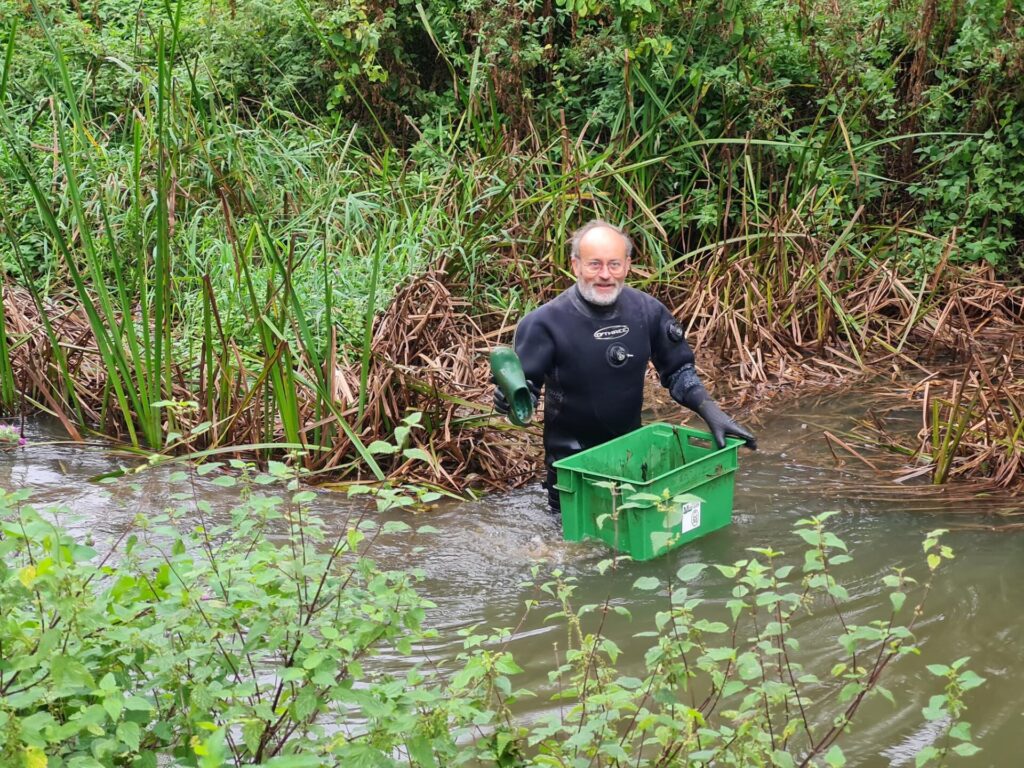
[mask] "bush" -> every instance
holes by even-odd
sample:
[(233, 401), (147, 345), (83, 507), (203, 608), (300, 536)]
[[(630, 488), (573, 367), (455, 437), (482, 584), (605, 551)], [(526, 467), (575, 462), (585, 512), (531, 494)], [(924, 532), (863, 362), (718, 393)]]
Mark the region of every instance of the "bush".
[[(827, 670), (804, 669), (791, 627), (796, 618), (823, 611), (841, 612), (846, 593), (835, 574), (849, 556), (822, 516), (799, 522), (796, 533), (808, 546), (798, 568), (768, 547), (731, 566), (713, 566), (732, 583), (732, 597), (719, 617), (692, 587), (706, 566), (687, 564), (670, 584), (646, 576), (635, 581), (637, 590), (665, 589), (669, 598), (653, 629), (637, 635), (648, 647), (642, 679), (619, 673), (620, 648), (601, 632), (607, 612), (629, 613), (623, 605), (572, 606), (573, 581), (557, 570), (539, 581), (529, 611), (553, 601), (569, 639), (563, 663), (549, 672), (561, 710), (525, 726), (512, 716), (516, 700), (531, 693), (513, 688), (511, 679), (522, 670), (507, 647), (512, 630), (465, 631), (464, 652), (450, 678), (409, 660), (404, 673), (386, 672), (376, 658), (383, 652), (409, 656), (416, 644), (437, 635), (426, 625), (430, 602), (415, 591), (416, 573), (381, 571), (366, 554), (378, 534), (408, 529), (400, 521), (381, 524), (368, 508), (332, 530), (307, 510), (314, 492), (299, 489), (297, 476), (281, 463), (256, 476), (242, 461), (233, 463), (243, 474), (238, 503), (227, 520), (204, 502), (156, 517), (140, 517), (104, 552), (61, 525), (67, 513), (34, 510), (23, 490), (0, 494), (0, 760), (6, 765), (46, 766), (397, 765), (560, 765), (597, 760), (603, 764), (844, 765), (838, 741), (867, 697), (894, 698), (880, 683), (884, 670), (900, 656), (918, 652), (911, 633), (937, 568), (953, 554), (934, 533), (924, 542), (928, 576), (922, 585), (902, 569), (883, 578), (890, 604), (868, 625), (845, 623)], [(918, 766), (950, 753), (974, 753), (962, 695), (983, 681), (960, 661), (928, 667), (945, 685), (922, 713), (943, 735), (922, 751)], [(403, 490), (377, 492), (380, 509), (408, 502)], [(275, 482), (285, 484), (288, 498), (255, 492)], [(215, 483), (231, 488), (235, 477), (223, 474)], [(615, 558), (599, 564), (598, 571), (618, 566)]]

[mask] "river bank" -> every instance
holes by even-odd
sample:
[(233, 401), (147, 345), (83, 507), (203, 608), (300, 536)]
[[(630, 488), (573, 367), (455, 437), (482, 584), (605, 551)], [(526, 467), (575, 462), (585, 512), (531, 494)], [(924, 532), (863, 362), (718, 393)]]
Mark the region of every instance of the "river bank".
[[(947, 267), (916, 287), (891, 269), (878, 267), (840, 284), (830, 272), (842, 267), (830, 260), (786, 274), (747, 275), (742, 262), (726, 260), (706, 267), (689, 266), (670, 284), (647, 284), (685, 323), (702, 372), (714, 395), (741, 419), (757, 416), (802, 393), (853, 388), (872, 380), (889, 379), (887, 400), (898, 408), (904, 401), (920, 409), (920, 423), (892, 432), (878, 407), (856, 431), (832, 439), (837, 450), (859, 460), (894, 468), (897, 477), (926, 476), (937, 485), (953, 482), (974, 493), (997, 487), (1019, 492), (1024, 481), (1024, 344), (1024, 292), (980, 272)], [(281, 353), (248, 362), (238, 349), (230, 356), (234, 393), (213, 405), (225, 393), (227, 370), (198, 361), (174, 363), (169, 370), (173, 384), (159, 424), (170, 434), (158, 453), (183, 454), (252, 445), (249, 455), (267, 457), (289, 447), (304, 449), (303, 466), (324, 482), (403, 479), (455, 490), (516, 487), (532, 480), (539, 470), (538, 429), (511, 430), (491, 413), (487, 354), (494, 345), (511, 343), (513, 319), (474, 307), (466, 285), (439, 269), (409, 281), (375, 322), (362, 360), (345, 365), (329, 352), (311, 377), (317, 360), (299, 351), (289, 364), (292, 427), (257, 394), (281, 368)], [(4, 304), (16, 385), (27, 401), (56, 415), (73, 439), (89, 426), (123, 439), (129, 437), (114, 405), (111, 377), (88, 316), (73, 299), (34, 305), (26, 293), (7, 285)], [(424, 414), (418, 428), (406, 434), (407, 445), (430, 457), (426, 463), (366, 448), (387, 439), (410, 413)], [(534, 289), (533, 300), (540, 301), (555, 294), (566, 280), (556, 277)], [(664, 395), (651, 385), (647, 397), (654, 403)], [(646, 285), (642, 266), (636, 282)]]

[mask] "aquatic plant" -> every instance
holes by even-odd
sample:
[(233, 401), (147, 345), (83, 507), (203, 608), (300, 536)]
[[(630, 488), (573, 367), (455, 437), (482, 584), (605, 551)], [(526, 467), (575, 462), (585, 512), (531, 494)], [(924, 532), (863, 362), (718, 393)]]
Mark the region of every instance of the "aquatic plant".
[[(240, 460), (199, 471), (239, 496), (229, 515), (216, 512), (187, 485), (164, 514), (139, 517), (103, 545), (73, 528), (72, 510), (34, 508), (26, 491), (0, 491), (0, 758), (5, 764), (178, 766), (473, 765), (525, 766), (599, 762), (608, 765), (845, 765), (840, 741), (855, 725), (857, 712), (870, 697), (897, 698), (882, 684), (893, 661), (919, 651), (911, 629), (926, 615), (925, 600), (941, 565), (954, 556), (935, 531), (924, 541), (924, 569), (899, 569), (881, 578), (887, 600), (866, 623), (854, 624), (844, 610), (843, 564), (850, 561), (845, 545), (827, 527), (828, 514), (800, 521), (795, 531), (807, 549), (795, 559), (766, 547), (731, 565), (686, 564), (671, 580), (639, 577), (633, 588), (666, 596), (654, 627), (636, 635), (647, 646), (641, 678), (620, 672), (621, 650), (603, 631), (609, 613), (630, 614), (611, 594), (602, 605), (574, 606), (574, 578), (537, 564), (524, 622), (544, 611), (546, 622), (561, 621), (566, 643), (549, 664), (555, 711), (526, 723), (515, 718), (515, 701), (535, 694), (513, 686), (526, 661), (513, 656), (511, 629), (465, 629), (464, 650), (451, 670), (439, 670), (414, 649), (437, 636), (428, 621), (429, 597), (417, 592), (418, 572), (382, 571), (370, 557), (376, 538), (412, 530), (402, 519), (381, 520), (369, 504), (328, 525), (308, 509), (315, 494), (298, 485), (303, 471), (273, 461), (267, 474)], [(984, 683), (961, 659), (928, 667), (942, 684), (921, 714), (938, 734), (921, 752), (917, 765), (977, 751), (964, 715), (971, 690)], [(823, 611), (839, 619), (841, 630), (831, 654), (805, 660), (792, 626)], [(716, 570), (732, 595), (724, 607), (706, 603), (700, 577)], [(382, 510), (414, 502), (408, 490), (363, 488)], [(597, 564), (598, 574), (620, 566), (619, 558)], [(195, 474), (179, 473), (170, 483), (195, 481)]]
[(20, 431), (16, 426), (2, 423), (0, 423), (0, 446), (5, 444), (10, 445), (24, 446), (28, 441), (22, 436)]
[[(996, 335), (1000, 348), (991, 353), (974, 344), (966, 362), (937, 367), (923, 382), (894, 387), (889, 397), (892, 402), (876, 409), (868, 419), (861, 420), (844, 442), (834, 435), (829, 437), (852, 455), (877, 470), (880, 462), (900, 482), (926, 476), (933, 486), (958, 485), (965, 494), (997, 490), (1019, 492), (1024, 474), (1024, 367), (1016, 334)], [(910, 407), (917, 409), (919, 422), (916, 431), (894, 427), (889, 416), (906, 411)], [(863, 446), (861, 452), (853, 449), (847, 441), (857, 441)], [(900, 465), (892, 466), (894, 457)]]

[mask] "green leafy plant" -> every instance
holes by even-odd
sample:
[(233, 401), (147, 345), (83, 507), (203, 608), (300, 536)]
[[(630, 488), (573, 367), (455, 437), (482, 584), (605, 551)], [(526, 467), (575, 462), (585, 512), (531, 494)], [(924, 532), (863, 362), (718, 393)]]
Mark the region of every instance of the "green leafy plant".
[[(478, 760), (497, 765), (561, 765), (581, 760), (616, 765), (844, 765), (839, 739), (853, 726), (858, 708), (871, 697), (895, 698), (883, 685), (883, 672), (899, 658), (919, 652), (912, 633), (938, 569), (954, 555), (936, 530), (925, 541), (926, 577), (921, 581), (902, 568), (883, 578), (891, 605), (874, 620), (854, 625), (843, 614), (847, 594), (838, 573), (851, 557), (821, 516), (800, 521), (795, 531), (808, 547), (794, 565), (772, 548), (757, 548), (735, 565), (713, 565), (732, 593), (724, 606), (709, 606), (695, 585), (710, 566), (688, 563), (668, 582), (641, 576), (633, 588), (663, 593), (666, 605), (633, 641), (645, 646), (643, 672), (621, 671), (622, 649), (603, 631), (607, 615), (630, 613), (620, 604), (574, 606), (575, 578), (534, 566), (535, 595), (527, 600), (524, 618), (548, 605), (557, 609), (544, 620), (564, 622), (565, 644), (548, 672), (557, 709), (526, 724), (516, 718), (516, 702), (534, 694), (512, 684), (522, 669), (509, 647), (514, 630), (464, 630), (464, 649), (451, 675), (442, 677), (412, 658), (397, 674), (375, 663), (378, 652), (410, 656), (417, 644), (437, 636), (426, 621), (430, 602), (416, 591), (417, 572), (380, 571), (367, 554), (377, 536), (410, 530), (403, 520), (382, 521), (366, 506), (329, 526), (308, 510), (315, 493), (298, 485), (303, 470), (274, 462), (266, 474), (235, 460), (236, 475), (220, 474), (216, 484), (239, 489), (239, 502), (226, 517), (189, 491), (174, 496), (179, 507), (159, 516), (140, 517), (105, 548), (64, 528), (67, 511), (34, 509), (23, 490), (0, 494), (0, 756), (7, 763), (37, 766), (142, 766), (459, 764)], [(944, 738), (922, 753), (918, 764), (977, 751), (965, 719), (966, 694), (984, 681), (959, 660), (929, 667), (945, 686), (931, 698), (922, 715), (942, 724)], [(841, 629), (832, 659), (805, 667), (793, 625), (823, 612), (839, 616)], [(377, 498), (385, 508), (397, 504), (396, 489)]]
[(333, 531), (307, 509), (315, 494), (298, 486), (296, 471), (276, 463), (269, 474), (249, 472), (248, 488), (282, 485), (286, 496), (246, 493), (227, 518), (218, 516), (206, 501), (139, 520), (103, 553), (59, 526), (60, 514), (28, 507), (23, 491), (0, 495), (0, 603), (0, 755), (4, 764), (153, 766), (160, 764), (211, 766), (253, 764), (295, 766), (382, 761), (397, 748), (413, 754), (454, 757), (457, 750), (446, 723), (440, 689), (412, 664), (403, 678), (395, 680), (372, 669), (372, 658), (382, 649), (403, 655), (432, 634), (422, 624), (430, 603), (413, 590), (417, 574), (381, 571), (364, 554), (375, 536), (404, 526), (379, 522), (370, 511), (352, 516)]
[[(538, 594), (553, 599), (559, 609), (545, 618), (566, 623), (566, 644), (548, 675), (560, 709), (524, 727), (507, 718), (494, 717), (495, 736), (479, 746), (481, 756), (506, 765), (561, 765), (596, 762), (609, 765), (843, 766), (848, 763), (839, 741), (854, 727), (856, 714), (866, 700), (877, 696), (895, 702), (895, 695), (883, 685), (883, 673), (900, 658), (920, 654), (911, 629), (920, 620), (936, 570), (954, 554), (940, 539), (944, 531), (933, 531), (924, 541), (926, 576), (920, 581), (902, 568), (882, 578), (890, 604), (868, 623), (853, 624), (843, 610), (849, 596), (837, 575), (851, 559), (843, 542), (825, 526), (830, 513), (799, 521), (795, 532), (808, 547), (795, 564), (774, 548), (752, 548), (750, 557), (729, 565), (687, 564), (668, 582), (649, 575), (636, 579), (634, 589), (663, 593), (666, 605), (656, 616), (656, 628), (634, 635), (647, 648), (639, 677), (621, 672), (623, 649), (604, 632), (609, 614), (630, 615), (627, 607), (611, 602), (574, 606), (575, 578), (556, 570), (537, 584)], [(965, 693), (984, 681), (960, 659), (950, 665), (932, 665), (928, 669), (946, 682), (921, 713), (928, 721), (941, 721), (944, 735), (918, 756), (918, 766), (944, 759), (948, 754), (969, 755), (977, 751), (965, 720)], [(503, 654), (510, 635), (505, 630), (487, 638), (472, 631), (465, 641), (467, 669), (471, 663), (477, 691), (496, 713), (505, 712), (522, 692), (514, 692), (507, 677), (515, 673), (511, 659)], [(840, 629), (832, 655), (806, 666), (793, 624), (823, 615), (838, 617)], [(708, 569), (719, 572), (732, 596), (715, 609), (694, 585)], [(475, 648), (492, 646), (490, 667), (479, 661)], [(531, 610), (543, 603), (536, 599), (527, 603)], [(602, 570), (622, 558), (601, 563)]]

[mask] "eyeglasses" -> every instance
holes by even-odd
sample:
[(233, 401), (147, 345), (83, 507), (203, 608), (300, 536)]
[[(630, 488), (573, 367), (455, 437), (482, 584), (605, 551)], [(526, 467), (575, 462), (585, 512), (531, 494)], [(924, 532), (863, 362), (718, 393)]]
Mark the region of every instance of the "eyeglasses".
[(613, 275), (619, 275), (624, 274), (627, 267), (627, 261), (615, 260), (604, 262), (597, 260), (590, 260), (582, 263), (582, 267), (585, 272), (590, 275), (596, 275), (600, 273), (603, 268), (607, 268), (608, 272)]

